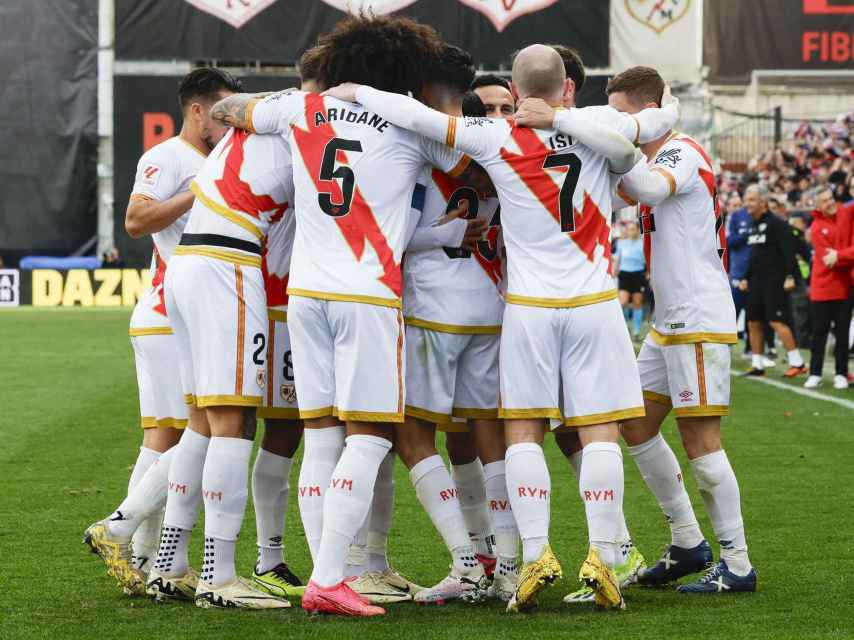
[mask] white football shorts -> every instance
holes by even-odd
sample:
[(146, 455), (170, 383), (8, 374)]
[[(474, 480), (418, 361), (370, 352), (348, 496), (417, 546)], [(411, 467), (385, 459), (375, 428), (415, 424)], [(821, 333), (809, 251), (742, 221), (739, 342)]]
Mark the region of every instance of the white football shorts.
[(239, 253), (217, 250), (224, 258), (192, 254), (173, 255), (166, 272), (166, 306), (173, 326), (179, 358), (181, 378), (185, 401), (200, 408), (212, 406), (260, 406), (266, 384), (267, 318), (266, 295), (258, 257), (256, 268), (254, 257)]
[(505, 309), (500, 348), (500, 400), (499, 417), (508, 419), (545, 418), (552, 420), (553, 429), (561, 426), (576, 427), (624, 420), (645, 416), (639, 376), (632, 345), (619, 302), (614, 300), (571, 308), (547, 308), (508, 304)]
[(647, 335), (638, 356), (638, 365), (644, 398), (648, 400), (674, 408), (677, 417), (698, 417), (727, 415), (729, 411), (731, 354), (729, 344), (703, 343), (660, 345)]
[(452, 418), (497, 419), (498, 395), (498, 355), (500, 338), (499, 334), (454, 334), (413, 326), (406, 326), (406, 414), (439, 425), (450, 423)]
[(268, 312), (268, 324), (267, 335), (268, 339), (266, 361), (267, 372), (266, 377), (267, 382), (262, 405), (257, 412), (258, 418), (294, 420), (299, 419), (294, 370), (289, 327), (287, 321), (287, 308), (270, 308)]
[(357, 302), (325, 300), (300, 296), (290, 296), (288, 317), (292, 343), (294, 369), (300, 373), (295, 379), (301, 419), (310, 419), (334, 415), (343, 421), (402, 422), (404, 413), (405, 346), (402, 314), (399, 309)]
[[(167, 427), (182, 429), (188, 424), (188, 410), (183, 398), (182, 387), (180, 377), (176, 342), (168, 319), (147, 308), (137, 305), (132, 315), (130, 333), (135, 359), (139, 396), (141, 423), (142, 428)], [(140, 318), (145, 315), (158, 316), (157, 318)]]

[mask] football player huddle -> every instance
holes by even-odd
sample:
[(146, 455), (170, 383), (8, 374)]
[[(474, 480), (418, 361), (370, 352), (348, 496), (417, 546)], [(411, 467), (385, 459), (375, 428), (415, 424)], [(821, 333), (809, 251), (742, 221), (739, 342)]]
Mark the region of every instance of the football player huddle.
[[(611, 79), (607, 107), (574, 107), (585, 76), (578, 53), (561, 45), (532, 44), (514, 55), (511, 84), (498, 77), (477, 78), (471, 54), (443, 42), (433, 29), (406, 18), (353, 16), (341, 22), (300, 58), (301, 89), (251, 96), (225, 71), (205, 67), (189, 73), (178, 90), (185, 123), (179, 135), (148, 150), (140, 160), (126, 219), (128, 233), (153, 238), (152, 287), (134, 309), (130, 329), (137, 369), (144, 440), (124, 499), (110, 515), (87, 528), (85, 540), (127, 594), (192, 601), (202, 608), (286, 609), (295, 596), (307, 612), (357, 616), (383, 615), (385, 603), (502, 600), (512, 613), (535, 608), (539, 593), (563, 575), (549, 544), (551, 481), (542, 446), (551, 430), (577, 477), (588, 525), (589, 551), (578, 572), (581, 587), (564, 601), (624, 609), (623, 590), (633, 583), (662, 586), (699, 572), (703, 575), (678, 587), (683, 594), (754, 591), (757, 576), (748, 558), (738, 484), (721, 444), (719, 419), (729, 411), (730, 344), (736, 343), (735, 313), (726, 274), (713, 164), (699, 143), (674, 131), (679, 105), (655, 70), (636, 66)], [(388, 564), (386, 546), (392, 520), (395, 457), (407, 467), (417, 496), (448, 549), (451, 571), (438, 585), (420, 587)], [(652, 326), (636, 358), (619, 303), (611, 263), (611, 211), (637, 203), (656, 305)], [(673, 535), (660, 560), (650, 567), (632, 543), (623, 512), (624, 480), (621, 437), (665, 515)], [(305, 587), (284, 558), (284, 525), (292, 460), (302, 440), (297, 501), (314, 567)], [(659, 430), (671, 408), (721, 550), (716, 563), (694, 513), (676, 457)], [(234, 553), (249, 497), (250, 474), (259, 554), (251, 578), (237, 576)], [(205, 510), (201, 572), (192, 569), (187, 548), (201, 508)], [(256, 418), (264, 418), (264, 434), (250, 473)], [(448, 468), (436, 448), (436, 430), (447, 432)]]

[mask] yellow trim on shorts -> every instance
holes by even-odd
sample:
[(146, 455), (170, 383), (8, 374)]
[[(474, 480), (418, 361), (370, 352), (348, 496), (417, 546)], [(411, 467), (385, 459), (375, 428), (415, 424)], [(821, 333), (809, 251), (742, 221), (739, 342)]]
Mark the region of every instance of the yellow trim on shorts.
[(287, 311), (277, 310), (279, 309), (268, 308), (267, 315), (268, 315), (268, 319), (277, 322), (287, 323)]
[(440, 323), (421, 319), (414, 317), (404, 317), (405, 325), (412, 326), (439, 332), (460, 335), (493, 335), (500, 334), (501, 330), (501, 325), (456, 325)]
[(667, 346), (687, 344), (705, 343), (716, 344), (735, 344), (739, 341), (736, 333), (723, 333), (699, 332), (680, 334), (671, 334), (667, 335), (659, 333), (655, 328), (650, 328), (649, 336), (658, 346)]
[(452, 421), (436, 425), (436, 430), (445, 433), (468, 433), (469, 430), (467, 422), (459, 422)]
[(301, 417), (299, 409), (290, 407), (272, 407), (262, 406), (257, 409), (256, 415), (258, 418), (269, 419), (296, 420), (302, 419)]
[(141, 417), (141, 426), (143, 429), (154, 428), (166, 428), (183, 429), (187, 427), (188, 419), (164, 418), (158, 419), (154, 417)]
[(505, 303), (533, 307), (556, 308), (572, 308), (600, 303), (612, 300), (618, 297), (617, 289), (613, 289), (598, 293), (583, 295), (565, 299), (553, 298), (543, 298), (523, 296), (515, 294), (505, 294)]
[(498, 408), (498, 418), (503, 419), (534, 419), (538, 418), (549, 419), (562, 419), (561, 411), (557, 408), (532, 408), (518, 409)]
[(331, 416), (337, 416), (337, 408), (333, 406), (329, 406), (320, 408), (308, 410), (300, 409), (298, 410), (299, 418), (304, 420), (309, 419), (313, 419)]
[(171, 327), (158, 327), (136, 328), (131, 327), (129, 330), (129, 337), (135, 337), (157, 335), (173, 335), (173, 331)]
[(343, 421), (383, 422), (389, 422), (402, 423), (404, 420), (404, 412), (382, 412), (360, 411), (350, 411), (338, 410), (337, 413), (338, 418)]
[(405, 405), (405, 415), (411, 417), (423, 420), (437, 425), (444, 424), (451, 421), (452, 415), (432, 411), (410, 405)]
[(183, 397), (185, 403), (189, 406), (195, 406), (196, 404), (196, 396), (193, 394), (184, 394)]
[(197, 255), (227, 262), (235, 265), (261, 268), (261, 257), (259, 256), (245, 254), (227, 250), (204, 247), (179, 245), (175, 249), (173, 255)]
[(261, 396), (231, 395), (211, 395), (207, 396), (195, 396), (195, 405), (199, 408), (222, 406), (235, 406), (260, 407), (263, 400)]
[(697, 406), (678, 408), (674, 410), (677, 418), (682, 417), (702, 417), (725, 416), (729, 415), (729, 405), (706, 405), (704, 406)]
[(670, 407), (672, 403), (670, 396), (651, 391), (644, 390), (643, 393), (644, 400), (645, 399), (658, 404)]
[(289, 287), (287, 291), (289, 296), (297, 296), (327, 300), (332, 301), (353, 302), (393, 308), (401, 308), (401, 302), (400, 298), (385, 298), (353, 294), (343, 294), (327, 292), (322, 292), (310, 290), (293, 288)]
[(615, 411), (564, 418), (563, 425), (570, 427), (579, 427), (614, 422), (636, 418), (640, 418), (646, 416), (644, 407), (634, 407)]
[(198, 184), (195, 180), (191, 182), (190, 189), (201, 203), (210, 210), (245, 230), (259, 240), (264, 240), (264, 234), (253, 224), (247, 220), (241, 217), (239, 213), (213, 200), (204, 193)]
[(491, 409), (453, 407), (452, 411), (452, 415), (458, 418), (492, 420), (497, 420), (499, 411), (497, 408)]

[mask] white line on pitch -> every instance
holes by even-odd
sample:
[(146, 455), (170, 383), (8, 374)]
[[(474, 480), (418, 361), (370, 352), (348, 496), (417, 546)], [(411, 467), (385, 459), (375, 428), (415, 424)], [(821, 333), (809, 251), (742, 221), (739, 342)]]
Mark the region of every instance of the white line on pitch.
[(854, 410), (854, 402), (845, 399), (827, 395), (819, 392), (805, 389), (784, 383), (776, 380), (759, 377), (745, 377), (741, 376), (735, 372), (731, 372), (731, 376), (758, 382), (794, 393), (799, 395), (829, 402)]

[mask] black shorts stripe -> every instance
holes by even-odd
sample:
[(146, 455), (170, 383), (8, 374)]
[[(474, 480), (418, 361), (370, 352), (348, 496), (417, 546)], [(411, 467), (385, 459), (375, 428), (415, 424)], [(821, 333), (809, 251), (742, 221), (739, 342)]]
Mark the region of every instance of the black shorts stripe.
[(200, 234), (184, 233), (181, 238), (179, 244), (185, 246), (212, 246), (235, 249), (250, 253), (261, 255), (261, 247), (253, 242), (215, 234)]

